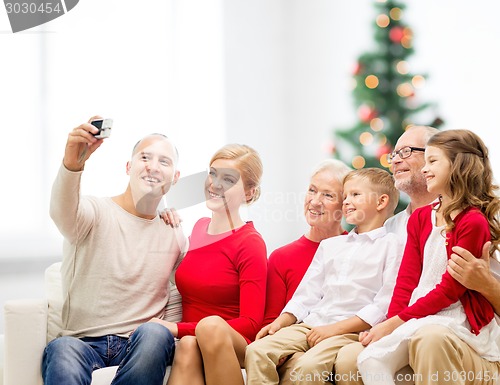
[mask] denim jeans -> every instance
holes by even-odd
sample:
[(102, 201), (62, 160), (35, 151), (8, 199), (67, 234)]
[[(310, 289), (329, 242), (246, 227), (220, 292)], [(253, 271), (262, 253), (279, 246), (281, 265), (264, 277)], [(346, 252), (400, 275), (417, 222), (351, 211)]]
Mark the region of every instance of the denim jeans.
[(112, 335), (100, 337), (86, 337), (82, 338), (66, 337), (59, 337), (49, 343), (45, 349), (42, 361), (42, 375), (45, 385), (87, 385), (91, 383), (93, 370), (116, 365), (120, 365), (111, 385), (162, 385), (167, 366), (172, 364), (175, 347), (174, 338), (168, 329), (157, 323), (145, 323), (136, 329), (129, 339)]

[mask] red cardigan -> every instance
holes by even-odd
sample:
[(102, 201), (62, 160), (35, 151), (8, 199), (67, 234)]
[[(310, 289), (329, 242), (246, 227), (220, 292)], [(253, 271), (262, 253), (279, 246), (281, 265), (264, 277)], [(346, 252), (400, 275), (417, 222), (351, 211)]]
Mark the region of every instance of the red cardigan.
[(217, 315), (227, 321), (229, 325), (243, 336), (249, 343), (254, 340), (256, 333), (260, 330), (264, 315), (267, 269), (267, 256), (265, 242), (250, 221), (236, 231), (217, 235), (206, 234), (210, 218), (201, 218), (194, 227), (190, 239), (189, 250), (176, 271), (176, 284), (182, 299), (182, 322), (178, 323), (178, 338), (188, 335), (194, 335), (197, 322), (206, 316)]
[[(388, 313), (388, 318), (397, 315), (404, 321), (414, 318), (421, 318), (436, 313), (459, 300), (462, 304), (473, 333), (477, 335), (482, 327), (488, 324), (494, 318), (494, 311), (492, 306), (482, 295), (475, 291), (469, 290), (459, 283), (446, 271), (443, 275), (440, 283), (426, 295), (417, 300), (413, 305), (408, 306), (412, 292), (418, 284), (422, 272), (424, 247), (432, 230), (431, 213), (433, 206), (429, 205), (418, 209), (410, 216), (407, 227), (408, 237), (396, 284)], [(446, 234), (447, 239), (446, 246), (448, 258), (450, 258), (452, 251), (452, 247), (458, 245), (468, 250), (475, 256), (481, 256), (484, 243), (490, 240), (489, 224), (483, 214), (477, 208), (466, 208), (454, 218), (455, 226), (451, 232)]]

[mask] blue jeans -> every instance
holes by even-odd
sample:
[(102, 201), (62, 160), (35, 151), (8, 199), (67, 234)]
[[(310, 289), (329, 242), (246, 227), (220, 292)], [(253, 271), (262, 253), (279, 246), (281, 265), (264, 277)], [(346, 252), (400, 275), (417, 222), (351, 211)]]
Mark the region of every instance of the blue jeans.
[(91, 384), (93, 370), (116, 365), (120, 365), (111, 385), (162, 385), (167, 366), (172, 364), (175, 347), (174, 338), (168, 329), (158, 323), (145, 323), (136, 329), (129, 339), (112, 335), (100, 337), (86, 337), (82, 338), (66, 337), (59, 337), (49, 343), (45, 349), (42, 361), (42, 375), (45, 385), (87, 385)]

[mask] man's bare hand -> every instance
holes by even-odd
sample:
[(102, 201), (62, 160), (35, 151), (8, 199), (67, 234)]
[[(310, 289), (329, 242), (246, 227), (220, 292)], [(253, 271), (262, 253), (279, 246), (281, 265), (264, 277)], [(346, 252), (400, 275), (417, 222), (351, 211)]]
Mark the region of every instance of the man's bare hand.
[(484, 288), (486, 282), (489, 282), (492, 278), (490, 271), (489, 250), (491, 242), (487, 242), (483, 247), (481, 258), (477, 258), (467, 250), (459, 246), (455, 246), (452, 248), (453, 252), (448, 263), (447, 270), (452, 277), (467, 288), (471, 290), (475, 290), (479, 292)]
[(66, 145), (63, 163), (66, 168), (71, 171), (79, 171), (83, 170), (85, 163), (90, 156), (102, 143), (104, 139), (97, 139), (92, 135), (97, 133), (98, 129), (89, 123), (96, 119), (100, 119), (100, 116), (94, 116), (86, 123), (84, 123), (75, 128), (69, 133)]

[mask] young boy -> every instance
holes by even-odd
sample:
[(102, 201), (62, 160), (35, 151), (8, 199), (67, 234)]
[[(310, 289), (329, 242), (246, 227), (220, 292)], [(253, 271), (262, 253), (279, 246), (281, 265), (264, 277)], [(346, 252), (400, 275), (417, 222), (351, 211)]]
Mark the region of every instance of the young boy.
[[(291, 382), (295, 384), (323, 384), (334, 379), (338, 385), (362, 383), (356, 368), (343, 368), (339, 361), (355, 362), (351, 355), (357, 355), (363, 349), (358, 341), (358, 334), (385, 319), (403, 250), (395, 234), (387, 233), (383, 224), (393, 213), (398, 201), (399, 193), (395, 187), (393, 177), (386, 171), (374, 167), (349, 172), (343, 181), (344, 189), (343, 214), (347, 223), (356, 226), (348, 235), (329, 238), (321, 242), (311, 264), (294, 294), (277, 319), (262, 329), (257, 336), (257, 340), (247, 347), (245, 361), (248, 385), (278, 384), (280, 380), (276, 367), (290, 355), (303, 353), (295, 362), (294, 368), (289, 372)], [(344, 361), (343, 355), (350, 356)]]

